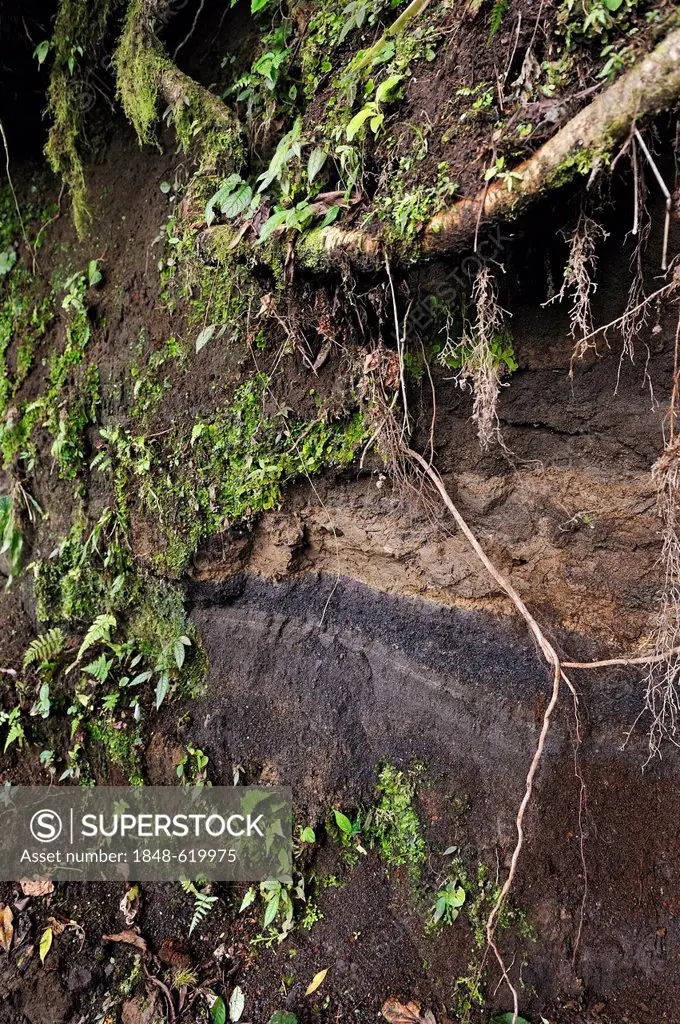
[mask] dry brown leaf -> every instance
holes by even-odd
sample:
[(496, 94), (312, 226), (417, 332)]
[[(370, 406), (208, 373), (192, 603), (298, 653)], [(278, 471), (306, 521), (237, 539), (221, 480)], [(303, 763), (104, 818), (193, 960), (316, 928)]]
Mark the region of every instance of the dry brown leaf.
[(437, 1024), (432, 1012), (428, 1010), (421, 1012), (420, 1004), (413, 1002), (404, 1005), (394, 998), (390, 998), (384, 1004), (381, 1011), (382, 1016), (391, 1024)]
[(48, 880), (39, 881), (23, 880), (20, 883), (23, 894), (30, 897), (40, 897), (54, 892), (54, 884)]
[(49, 917), (47, 923), (51, 929), (53, 933), (53, 935), (58, 937), (60, 935), (66, 930), (67, 924), (64, 922), (58, 920), (54, 917)]
[(126, 925), (132, 925), (139, 910), (140, 901), (139, 896), (139, 887), (135, 884), (124, 895), (120, 903), (120, 909), (124, 916)]
[(13, 913), (9, 906), (0, 906), (0, 948), (6, 952), (9, 952), (14, 932), (13, 925)]
[(113, 942), (129, 944), (135, 946), (145, 953), (148, 949), (147, 944), (143, 937), (136, 932), (131, 930), (125, 930), (119, 933), (103, 935), (102, 940), (106, 942)]

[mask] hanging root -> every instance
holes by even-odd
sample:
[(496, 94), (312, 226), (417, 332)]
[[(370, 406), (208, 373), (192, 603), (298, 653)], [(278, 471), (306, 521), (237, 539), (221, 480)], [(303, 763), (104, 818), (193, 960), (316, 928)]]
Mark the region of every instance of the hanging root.
[(45, 153), (52, 170), (61, 176), (67, 187), (71, 198), (74, 223), (79, 237), (85, 237), (91, 218), (87, 198), (87, 190), (82, 160), (82, 148), (84, 116), (96, 100), (91, 73), (84, 64), (95, 57), (104, 36), (111, 7), (111, 0), (102, 0), (96, 4), (89, 4), (82, 0), (60, 0), (52, 37), (54, 59), (48, 92), (48, 109), (52, 120)]
[(472, 297), (476, 312), (476, 320), (473, 326), (466, 322), (462, 338), (457, 343), (448, 338), (442, 357), (462, 363), (457, 379), (461, 387), (469, 386), (473, 393), (473, 408), (472, 419), (476, 426), (481, 449), (486, 452), (495, 442), (504, 447), (500, 431), (497, 409), (504, 367), (499, 355), (502, 350), (503, 337), (502, 331), (505, 312), (498, 302), (496, 283), (486, 263), (478, 270), (473, 287)]
[(680, 659), (676, 650), (680, 644), (680, 519), (678, 512), (680, 505), (680, 437), (668, 444), (651, 472), (657, 488), (660, 515), (663, 523), (662, 542), (662, 558), (665, 570), (665, 577), (658, 622), (654, 637), (654, 646), (657, 659), (649, 666), (646, 677), (645, 708), (651, 719), (649, 742), (650, 757), (659, 754), (662, 741), (668, 739), (678, 746), (678, 719), (680, 715)]
[(595, 293), (597, 286), (596, 280), (597, 258), (596, 249), (598, 240), (607, 239), (608, 233), (595, 220), (582, 210), (575, 229), (569, 241), (569, 255), (560, 291), (548, 302), (561, 301), (568, 297), (571, 304), (569, 316), (570, 322), (570, 332), (574, 341), (570, 364), (570, 375), (573, 375), (573, 365), (576, 360), (581, 360), (590, 349), (597, 350), (592, 336), (584, 342), (583, 337), (591, 335), (593, 324), (591, 308), (591, 296)]
[(678, 433), (678, 402), (680, 395), (680, 318), (679, 314), (675, 338), (675, 362), (673, 388), (668, 419), (669, 437), (662, 454), (652, 469), (652, 478), (656, 486), (659, 512), (663, 524), (662, 537), (662, 560), (665, 571), (665, 576), (658, 621), (654, 636), (655, 659), (649, 664), (646, 678), (645, 709), (650, 717), (649, 758), (659, 754), (662, 741), (667, 738), (676, 745), (680, 745), (678, 738), (678, 721), (680, 714), (680, 660), (677, 651), (680, 641), (680, 439)]
[(645, 301), (645, 292), (642, 260), (651, 233), (651, 220), (646, 203), (648, 193), (645, 176), (641, 171), (636, 139), (634, 135), (631, 140), (631, 160), (633, 169), (634, 207), (632, 234), (635, 239), (635, 245), (631, 261), (633, 277), (629, 290), (627, 304), (620, 326), (623, 343), (622, 358), (627, 357), (634, 363), (635, 351), (635, 342), (646, 324), (649, 312), (649, 306)]

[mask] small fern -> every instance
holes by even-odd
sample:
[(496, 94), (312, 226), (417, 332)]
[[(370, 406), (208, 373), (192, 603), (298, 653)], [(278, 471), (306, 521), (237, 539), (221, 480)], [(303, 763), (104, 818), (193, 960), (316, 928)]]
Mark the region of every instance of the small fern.
[(108, 614), (102, 614), (97, 616), (89, 628), (78, 652), (76, 663), (80, 661), (86, 650), (100, 642), (109, 642), (110, 638), (111, 630), (116, 628), (117, 622), (115, 616)]
[(32, 640), (25, 653), (23, 663), (24, 670), (33, 664), (44, 665), (56, 661), (63, 652), (66, 638), (62, 630), (56, 627)]
[(490, 16), (490, 21), (489, 42), (496, 35), (500, 28), (502, 21), (510, 6), (510, 0), (495, 0)]
[(212, 896), (199, 890), (194, 883), (188, 880), (182, 880), (181, 885), (185, 893), (194, 897), (194, 910), (192, 920), (189, 929), (189, 936), (194, 930), (207, 916), (210, 913), (219, 897)]
[(0, 725), (7, 724), (8, 730), (4, 745), (3, 752), (6, 752), (13, 743), (18, 742), (18, 746), (22, 748), (25, 738), (25, 734), (21, 718), (21, 708), (18, 705), (9, 712), (0, 711)]

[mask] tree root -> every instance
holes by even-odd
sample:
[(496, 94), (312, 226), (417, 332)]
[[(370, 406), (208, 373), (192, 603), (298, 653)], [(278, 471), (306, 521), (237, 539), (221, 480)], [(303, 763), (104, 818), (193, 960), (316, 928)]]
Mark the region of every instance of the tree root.
[(370, 65), (373, 60), (380, 52), (389, 40), (401, 34), (408, 24), (424, 11), (429, 4), (431, 0), (412, 0), (408, 6), (385, 31), (381, 37), (368, 49), (359, 53), (355, 59), (351, 61), (347, 70), (354, 75)]
[(565, 682), (571, 691), (577, 706), (578, 700), (575, 690), (565, 673), (559, 657), (522, 599), (512, 585), (496, 568), (486, 554), (461, 514), (453, 503), (438, 472), (416, 451), (406, 450), (406, 456), (416, 463), (437, 489), (444, 503), (486, 570), (510, 599), (526, 622), (544, 657), (553, 669), (553, 683), (551, 696), (544, 713), (542, 725), (535, 751), (525, 780), (525, 792), (516, 817), (517, 840), (512, 854), (509, 872), (499, 895), (487, 919), (486, 926), (487, 944), (494, 954), (501, 970), (503, 978), (512, 993), (514, 1008), (513, 1021), (517, 1020), (519, 1009), (518, 994), (509, 977), (508, 972), (495, 939), (495, 932), (500, 915), (515, 880), (518, 862), (524, 842), (524, 817), (532, 795), (534, 779), (541, 761), (554, 710), (559, 700), (561, 680)]
[[(399, 251), (391, 245), (391, 264), (418, 262), (467, 246), (475, 238), (481, 218), (498, 220), (515, 218), (535, 199), (581, 175), (591, 174), (608, 165), (618, 144), (640, 123), (674, 107), (680, 99), (680, 29), (675, 29), (657, 47), (577, 114), (533, 155), (513, 170), (513, 179), (494, 181), (473, 197), (465, 198), (435, 215), (426, 226), (417, 249)], [(311, 272), (336, 273), (349, 264), (359, 269), (376, 270), (384, 264), (385, 239), (381, 232), (371, 233), (360, 228), (346, 229), (334, 225), (301, 234), (295, 246), (295, 260), (300, 267)], [(207, 230), (201, 236), (200, 250), (211, 257), (227, 248), (234, 235), (233, 227), (218, 226)]]

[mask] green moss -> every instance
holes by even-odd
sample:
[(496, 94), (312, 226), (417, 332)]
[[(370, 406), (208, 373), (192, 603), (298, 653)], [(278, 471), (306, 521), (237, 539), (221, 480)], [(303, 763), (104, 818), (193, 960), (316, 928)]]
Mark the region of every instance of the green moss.
[(37, 562), (34, 567), (35, 581), (36, 613), (38, 620), (53, 625), (69, 623), (78, 624), (90, 623), (102, 611), (116, 612), (128, 602), (133, 604), (139, 589), (139, 582), (134, 577), (130, 555), (119, 543), (110, 543), (106, 549), (106, 561), (95, 555), (102, 534), (109, 534), (113, 518), (109, 515), (99, 530), (95, 529), (88, 534), (83, 525), (74, 525), (58, 547), (51, 558)]
[(407, 867), (413, 883), (419, 880), (426, 859), (425, 844), (421, 824), (414, 806), (414, 800), (418, 784), (423, 780), (424, 768), (416, 764), (407, 772), (400, 771), (388, 763), (380, 770), (377, 788), (378, 800), (367, 817), (363, 827), (363, 833), (370, 846), (377, 846), (385, 863), (392, 867)]
[(138, 602), (131, 608), (126, 627), (127, 637), (144, 656), (148, 663), (156, 665), (163, 664), (170, 670), (175, 663), (175, 651), (181, 637), (187, 637), (192, 643), (182, 669), (180, 689), (185, 696), (195, 697), (203, 692), (207, 670), (207, 657), (193, 622), (189, 619), (181, 592), (169, 583), (147, 576), (140, 585)]
[(87, 720), (85, 724), (90, 740), (94, 743), (103, 746), (112, 764), (122, 769), (129, 781), (130, 785), (139, 786), (144, 784), (141, 760), (141, 750), (143, 743), (138, 729), (130, 728), (117, 728), (114, 723), (97, 720)]
[[(186, 353), (174, 336), (166, 340), (162, 347), (145, 358), (143, 370), (136, 362), (131, 369), (132, 391), (132, 401), (130, 407), (130, 414), (135, 419), (143, 421), (157, 409), (166, 393), (171, 387), (169, 378), (160, 373), (163, 367), (172, 361), (177, 361), (182, 367), (186, 360)], [(142, 353), (144, 346), (142, 340), (140, 346)]]
[(169, 100), (169, 114), (182, 149), (186, 153), (199, 141), (202, 170), (219, 169), (223, 158), (231, 167), (241, 163), (244, 156), (238, 121), (217, 97), (180, 72), (170, 59), (155, 34), (154, 25), (142, 0), (130, 0), (123, 29), (113, 60), (117, 82), (117, 93), (126, 114), (136, 131), (140, 144), (157, 144), (157, 130), (161, 92)]
[(162, 48), (153, 35), (153, 26), (147, 24), (143, 0), (131, 0), (128, 6), (123, 30), (113, 60), (117, 83), (117, 93), (126, 115), (136, 131), (140, 144), (155, 144), (158, 115), (160, 76), (172, 64)]
[(64, 401), (59, 410), (52, 408), (46, 426), (54, 438), (50, 453), (58, 462), (61, 479), (74, 479), (82, 469), (85, 461), (85, 433), (87, 426), (96, 421), (96, 411), (100, 401), (99, 373), (96, 366), (89, 365), (80, 381), (76, 381), (75, 393)]
[[(0, 423), (0, 449), (3, 455), (3, 464), (6, 469), (20, 456), (27, 462), (35, 459), (34, 429), (42, 424), (53, 437), (51, 455), (57, 460), (62, 478), (73, 479), (83, 466), (85, 455), (85, 428), (96, 420), (96, 410), (100, 400), (98, 372), (94, 366), (87, 367), (83, 372), (79, 370), (84, 359), (92, 328), (86, 301), (88, 285), (99, 274), (94, 260), (87, 273), (76, 273), (69, 278), (62, 307), (71, 311), (65, 327), (66, 342), (62, 353), (51, 351), (48, 364), (48, 385), (46, 393), (31, 402), (23, 403), (20, 410), (9, 410), (4, 423)], [(40, 330), (44, 333), (46, 322), (44, 309), (38, 314), (34, 306), (34, 317), (38, 319)], [(7, 374), (3, 379), (7, 390)]]
[(568, 156), (546, 181), (543, 187), (544, 191), (559, 187), (572, 181), (576, 176), (589, 174), (598, 163), (605, 165), (609, 162), (610, 154), (608, 147), (604, 145), (596, 149), (585, 147), (571, 152)]
[(280, 506), (285, 485), (301, 475), (311, 475), (329, 467), (345, 467), (351, 462), (367, 434), (361, 415), (333, 422), (322, 419), (289, 422), (287, 410), (267, 414), (265, 406), (269, 396), (269, 379), (260, 373), (236, 390), (231, 406), (216, 412), (213, 418), (195, 423), (191, 431), (177, 427), (168, 437), (153, 443), (118, 430), (106, 433), (109, 446), (100, 466), (113, 474), (117, 492), (127, 513), (132, 482), (141, 509), (151, 516), (165, 538), (166, 549), (157, 556), (158, 567), (174, 575), (180, 574), (202, 540), (235, 524), (251, 523), (262, 511)]
[(71, 198), (74, 222), (79, 238), (86, 234), (91, 218), (87, 200), (87, 189), (81, 154), (83, 135), (83, 110), (89, 108), (93, 87), (88, 81), (88, 72), (83, 66), (86, 59), (93, 57), (103, 37), (113, 0), (99, 0), (94, 4), (84, 0), (60, 0), (51, 43), (55, 55), (48, 93), (48, 106), (52, 123), (45, 152), (52, 170), (61, 176), (68, 188)]
[[(41, 286), (21, 249), (22, 227), (9, 186), (0, 187), (0, 418), (7, 417), (9, 405), (26, 379), (33, 365), (36, 349), (54, 316), (54, 297), (52, 293), (45, 295), (41, 293)], [(44, 237), (44, 227), (56, 211), (52, 203), (42, 208), (36, 203), (27, 203), (22, 212), (25, 228), (34, 236), (32, 244), (38, 250)], [(14, 368), (9, 364), (12, 345), (16, 343), (16, 358)], [(14, 409), (10, 414), (10, 433), (16, 423), (17, 413)], [(3, 439), (4, 429), (0, 423), (0, 443)], [(37, 184), (32, 190), (36, 196), (40, 193)]]

